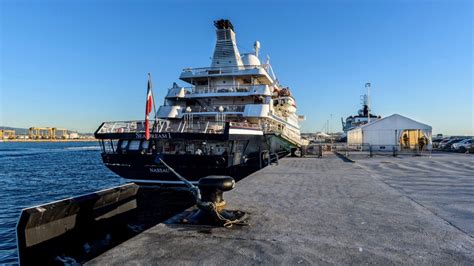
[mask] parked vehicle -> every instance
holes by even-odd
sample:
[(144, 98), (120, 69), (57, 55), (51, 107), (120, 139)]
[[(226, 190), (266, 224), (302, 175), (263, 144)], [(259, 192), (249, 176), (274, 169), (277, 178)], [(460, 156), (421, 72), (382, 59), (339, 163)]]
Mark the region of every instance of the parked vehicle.
[(450, 138), (443, 138), (438, 144), (438, 148), (443, 149), (446, 144), (447, 143), (451, 140), (453, 139)]
[(440, 143), (444, 140), (441, 138), (438, 139), (433, 139), (432, 142), (433, 148), (438, 148)]
[(448, 137), (443, 139), (439, 142), (438, 147), (438, 148), (443, 149), (448, 142), (454, 139), (452, 138)]
[(459, 142), (452, 144), (452, 150), (453, 150), (464, 153), (468, 150), (470, 150), (474, 144), (474, 139), (472, 138), (468, 139), (465, 139)]
[(452, 139), (446, 143), (443, 147), (439, 146), (444, 150), (449, 151), (453, 150), (452, 147), (453, 144), (460, 142), (464, 140), (464, 138), (455, 138), (453, 139)]

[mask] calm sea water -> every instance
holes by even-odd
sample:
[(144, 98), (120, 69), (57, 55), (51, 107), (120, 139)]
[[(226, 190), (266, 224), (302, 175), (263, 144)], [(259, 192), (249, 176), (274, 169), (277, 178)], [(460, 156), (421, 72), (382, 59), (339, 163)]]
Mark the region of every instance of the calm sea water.
[(43, 142), (26, 142), (22, 143), (0, 142), (0, 264), (17, 263), (16, 242), (16, 223), (22, 209), (31, 206), (95, 191), (124, 183), (122, 179), (107, 169), (101, 162), (99, 146), (97, 142), (53, 142), (49, 143)]

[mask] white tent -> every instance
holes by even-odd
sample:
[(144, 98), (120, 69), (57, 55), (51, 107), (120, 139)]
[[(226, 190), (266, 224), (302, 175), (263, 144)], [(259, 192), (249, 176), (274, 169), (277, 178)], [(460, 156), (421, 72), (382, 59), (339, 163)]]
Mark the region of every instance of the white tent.
[(347, 143), (350, 145), (358, 145), (366, 147), (372, 146), (372, 149), (378, 150), (389, 149), (391, 150), (394, 146), (398, 149), (405, 148), (414, 148), (418, 147), (420, 138), (424, 137), (427, 141), (425, 147), (431, 149), (432, 126), (427, 125), (397, 114), (392, 115), (362, 126), (349, 131), (347, 135)]

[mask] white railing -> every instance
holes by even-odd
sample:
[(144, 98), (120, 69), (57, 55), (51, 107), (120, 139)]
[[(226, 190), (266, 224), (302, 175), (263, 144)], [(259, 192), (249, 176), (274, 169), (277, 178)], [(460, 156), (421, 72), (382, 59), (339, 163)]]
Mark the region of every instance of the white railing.
[(222, 112), (243, 112), (245, 108), (245, 105), (224, 105), (220, 106), (190, 106), (186, 107), (186, 109), (189, 107), (191, 111), (191, 112), (195, 113), (210, 112), (220, 112), (220, 107), (223, 107)]
[(246, 122), (230, 122), (230, 126), (233, 127), (245, 128), (252, 129), (263, 129), (261, 125), (257, 124), (250, 123)]
[(268, 69), (269, 64), (263, 64), (261, 65), (251, 65), (237, 66), (215, 67), (193, 68), (187, 68), (183, 69), (183, 73), (189, 72), (193, 75), (202, 74), (228, 74), (237, 73), (244, 70), (261, 69), (265, 70), (266, 72)]
[[(199, 121), (191, 121), (193, 122), (183, 121), (178, 122), (173, 121), (159, 119), (157, 120), (150, 120), (150, 133), (160, 133), (177, 132), (200, 133), (224, 133), (225, 123), (221, 122), (215, 122), (207, 121), (203, 122)], [(124, 133), (145, 133), (145, 121), (116, 121), (114, 122), (104, 122), (97, 132), (97, 134)]]
[(184, 94), (181, 96), (177, 96), (180, 92), (174, 88), (169, 88), (167, 97), (173, 97), (171, 98), (178, 97), (186, 97), (186, 95), (199, 94), (207, 94), (211, 93), (215, 94), (244, 93), (249, 93), (265, 95), (266, 94), (271, 94), (270, 89), (267, 89), (268, 85), (250, 85), (246, 84), (244, 85), (239, 84), (235, 85), (215, 85), (211, 86), (207, 85), (202, 85), (191, 87), (181, 87), (178, 89), (184, 89)]
[(251, 91), (250, 86), (244, 86), (240, 85), (242, 86), (221, 86), (215, 87), (201, 86), (195, 87), (192, 89), (192, 93), (194, 94), (215, 93), (236, 93), (249, 92)]
[(213, 85), (215, 86), (204, 85), (193, 87), (191, 91), (192, 91), (193, 94), (216, 93), (244, 93), (255, 92), (264, 93), (266, 88), (269, 85), (242, 85), (238, 84), (236, 85)]

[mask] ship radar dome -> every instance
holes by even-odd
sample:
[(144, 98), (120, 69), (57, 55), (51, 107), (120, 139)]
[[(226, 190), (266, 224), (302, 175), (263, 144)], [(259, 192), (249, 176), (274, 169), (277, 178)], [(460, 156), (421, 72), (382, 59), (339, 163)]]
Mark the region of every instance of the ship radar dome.
[(258, 57), (251, 53), (247, 54), (243, 54), (241, 57), (242, 61), (244, 65), (261, 65), (260, 60), (259, 61)]

